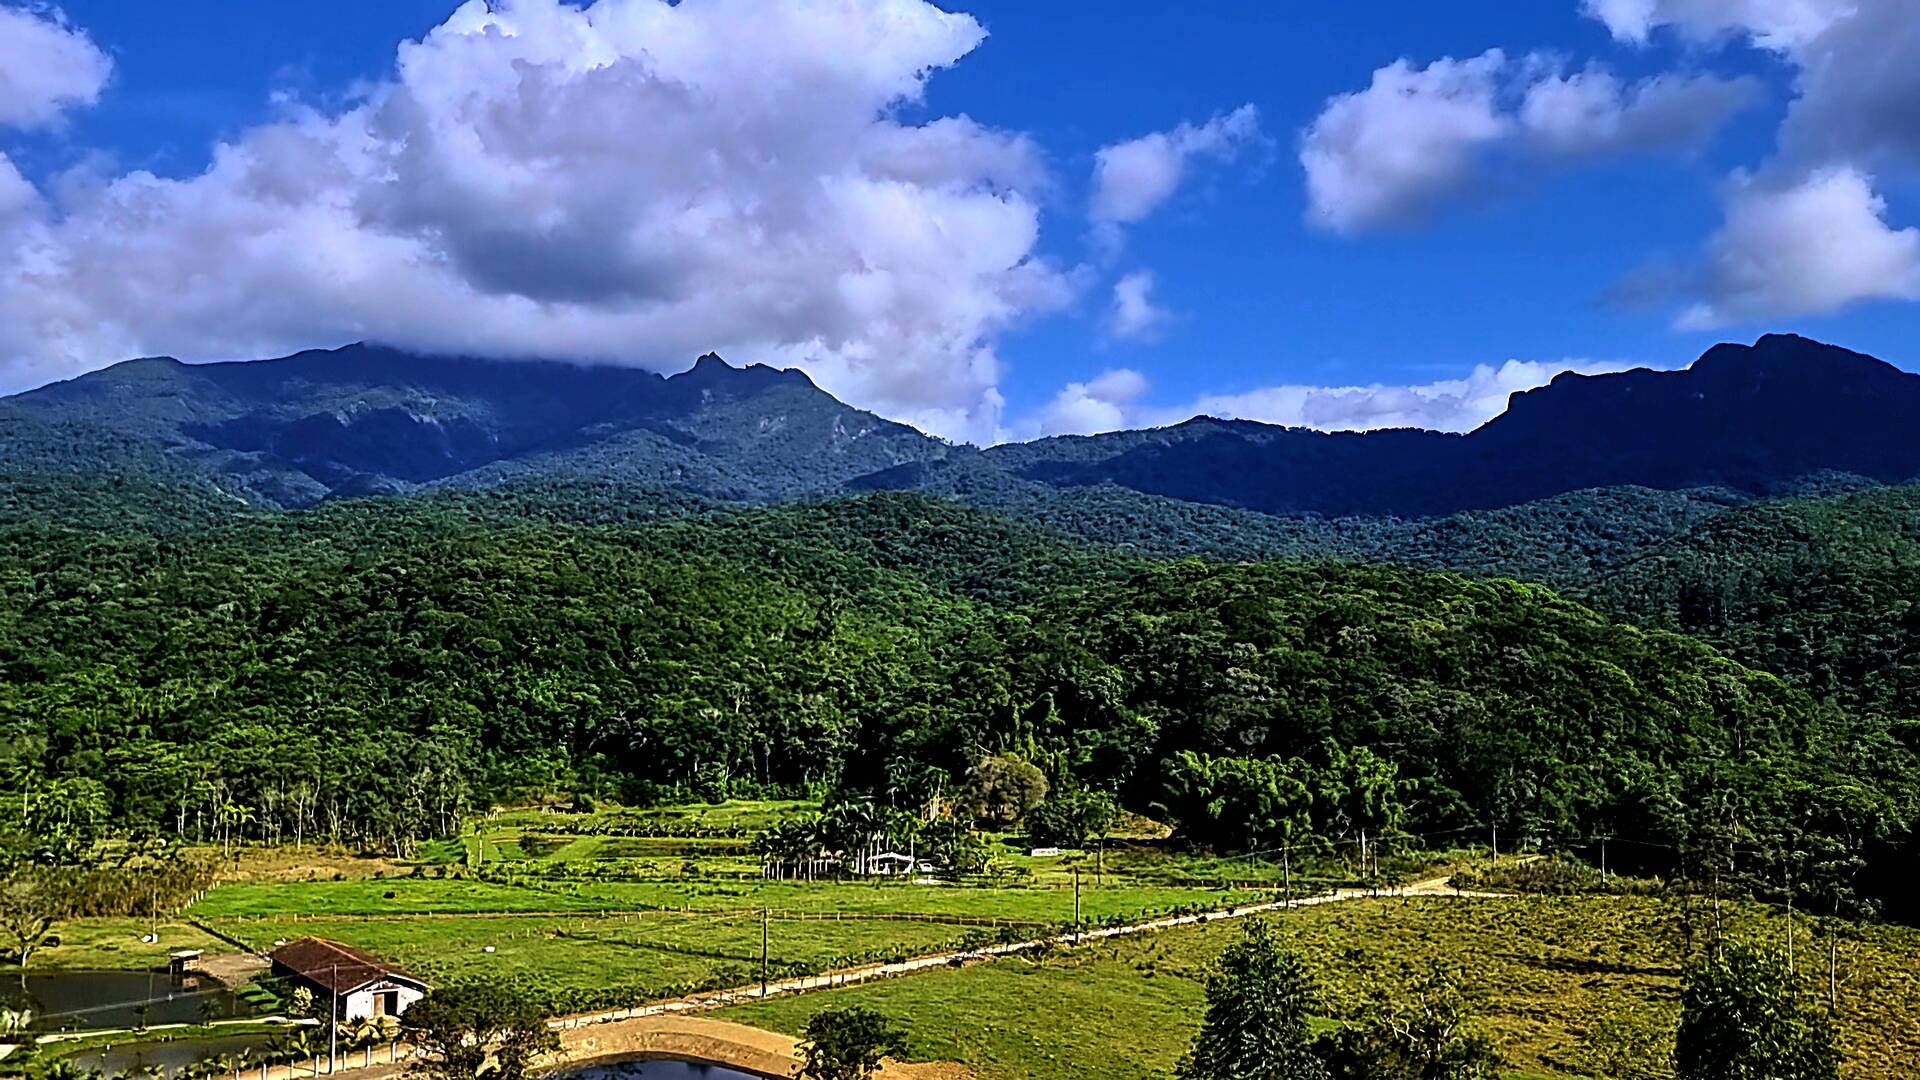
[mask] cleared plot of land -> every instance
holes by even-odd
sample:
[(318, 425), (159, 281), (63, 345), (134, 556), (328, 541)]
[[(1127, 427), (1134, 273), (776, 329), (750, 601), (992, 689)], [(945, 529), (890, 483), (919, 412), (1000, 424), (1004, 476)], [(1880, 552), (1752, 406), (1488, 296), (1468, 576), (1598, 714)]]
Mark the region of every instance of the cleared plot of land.
[[(258, 949), (304, 934), (316, 934), (368, 949), (439, 984), (489, 983), (527, 994), (557, 1012), (635, 1004), (703, 989), (745, 984), (759, 977), (763, 926), (758, 917), (657, 915), (569, 917), (465, 917), (365, 920), (247, 921), (230, 929)], [(885, 921), (769, 921), (767, 928), (769, 967), (774, 978), (955, 948), (966, 929), (946, 924)]]
[(384, 879), (300, 882), (253, 882), (216, 887), (191, 912), (200, 919), (220, 919), (244, 916), (406, 914), (569, 911), (594, 909), (598, 906), (558, 893), (476, 880), (395, 877)]
[[(1680, 908), (1660, 900), (1603, 898), (1460, 900), (1434, 898), (1352, 903), (1295, 911), (1274, 920), (1318, 974), (1328, 1016), (1345, 1016), (1370, 993), (1396, 994), (1407, 978), (1437, 963), (1457, 965), (1481, 997), (1485, 1028), (1501, 1045), (1515, 1076), (1574, 1077), (1593, 1075), (1586, 1058), (1594, 1031), (1610, 1023), (1656, 1029), (1674, 1022), (1683, 945)], [(1122, 1078), (1166, 1075), (1192, 1041), (1202, 1009), (1204, 973), (1239, 930), (1229, 923), (1064, 950), (1039, 962), (1017, 959), (724, 1010), (727, 1018), (795, 1034), (815, 1010), (856, 1001), (896, 1017), (913, 1033), (916, 1060), (961, 1060), (985, 1077), (1061, 1080), (1087, 1076)], [(1920, 930), (1867, 927), (1842, 940), (1839, 1019), (1850, 1079), (1879, 1080), (1920, 1075)], [(1739, 931), (1782, 940), (1785, 924), (1779, 917), (1747, 909), (1739, 915)], [(1801, 926), (1798, 944), (1804, 958), (1826, 947)], [(1809, 990), (1825, 991), (1825, 969), (1806, 968)]]

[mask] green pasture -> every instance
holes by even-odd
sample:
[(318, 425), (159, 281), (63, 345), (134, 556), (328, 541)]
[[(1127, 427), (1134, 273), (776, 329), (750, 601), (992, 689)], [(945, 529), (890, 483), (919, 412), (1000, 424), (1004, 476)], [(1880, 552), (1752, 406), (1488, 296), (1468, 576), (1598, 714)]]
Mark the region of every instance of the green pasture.
[[(628, 1005), (703, 989), (743, 984), (759, 978), (763, 925), (757, 916), (714, 915), (710, 913), (551, 917), (478, 916), (239, 922), (225, 928), (255, 948), (269, 948), (276, 941), (311, 934), (346, 942), (388, 959), (439, 985), (486, 983), (514, 989), (559, 1011)], [(767, 923), (769, 970), (776, 977), (906, 957), (956, 947), (968, 930), (951, 924), (866, 920), (772, 920)]]
[[(1329, 1019), (1347, 1016), (1371, 995), (1401, 995), (1409, 979), (1437, 964), (1453, 966), (1478, 998), (1484, 1029), (1503, 1049), (1512, 1077), (1590, 1077), (1609, 1030), (1638, 1029), (1662, 1038), (1675, 1022), (1686, 918), (1677, 902), (1659, 899), (1579, 897), (1490, 900), (1419, 899), (1352, 902), (1291, 911), (1273, 921), (1314, 970), (1323, 987), (1322, 1011)], [(1094, 1075), (1122, 1080), (1168, 1075), (1198, 1029), (1205, 972), (1239, 928), (1223, 923), (1055, 951), (1043, 959), (1013, 959), (725, 1010), (730, 1019), (797, 1034), (814, 1011), (830, 1005), (861, 1003), (895, 1017), (911, 1032), (914, 1060), (958, 1060), (987, 1080), (1063, 1080)], [(1920, 1076), (1920, 930), (1855, 926), (1840, 937), (1838, 1018), (1849, 1080)], [(1826, 940), (1803, 922), (1796, 927), (1809, 993), (1825, 995)], [(1786, 927), (1780, 915), (1746, 907), (1736, 917), (1737, 932), (1783, 941)]]

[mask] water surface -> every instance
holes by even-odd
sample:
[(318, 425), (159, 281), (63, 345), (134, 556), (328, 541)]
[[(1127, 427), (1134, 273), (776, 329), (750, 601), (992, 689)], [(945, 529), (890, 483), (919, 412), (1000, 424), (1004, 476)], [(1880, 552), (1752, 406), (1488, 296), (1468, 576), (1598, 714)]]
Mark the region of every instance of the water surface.
[(765, 1080), (759, 1076), (719, 1066), (671, 1060), (645, 1060), (594, 1066), (561, 1074), (558, 1080)]
[[(224, 1036), (167, 1042), (134, 1042), (135, 1036), (129, 1036), (128, 1042), (75, 1055), (70, 1060), (82, 1071), (97, 1070), (106, 1077), (131, 1075), (144, 1066), (158, 1066), (164, 1077), (176, 1077), (185, 1066), (214, 1057), (234, 1057), (247, 1048), (262, 1056), (274, 1042), (273, 1037), (261, 1034)], [(253, 1080), (260, 1074), (257, 1065), (241, 1074), (241, 1080)], [(362, 1056), (356, 1052), (342, 1057), (358, 1065)]]
[(31, 1029), (44, 1031), (127, 1027), (199, 1022), (252, 1015), (249, 1007), (216, 981), (196, 976), (176, 977), (161, 969), (148, 972), (110, 971), (57, 971), (27, 974), (24, 987), (16, 977), (0, 978), (0, 1001), (11, 1007), (31, 1010)]

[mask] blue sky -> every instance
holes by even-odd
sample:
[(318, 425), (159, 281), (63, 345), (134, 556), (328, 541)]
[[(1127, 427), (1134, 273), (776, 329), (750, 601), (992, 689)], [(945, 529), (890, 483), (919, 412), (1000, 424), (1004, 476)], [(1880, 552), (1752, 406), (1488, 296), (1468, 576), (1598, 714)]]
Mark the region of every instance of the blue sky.
[[(753, 81), (719, 60), (675, 70), (711, 96), (681, 114), (656, 83), (587, 86), (584, 73), (658, 48), (673, 18), (625, 29), (613, 53), (577, 66), (564, 35), (519, 60), (569, 69), (570, 118), (605, 106), (619, 134), (565, 174), (597, 177), (543, 206), (546, 189), (486, 189), (498, 158), (378, 168), (423, 174), (274, 196), (240, 222), (216, 220), (217, 208), (242, 200), (209, 180), (215, 146), (247, 147), (246, 199), (260, 197), (261, 176), (326, 172), (265, 127), (339, 131), (341, 115), (480, 68), (451, 52), (429, 76), (396, 74), (396, 48), (437, 28), (456, 5), (422, 0), (326, 5), (66, 0), (58, 18), (10, 8), (91, 44), (111, 73), (0, 129), (7, 161), (37, 192), (19, 263), (96, 264), (59, 285), (0, 280), (15, 325), (40, 326), (0, 338), (0, 390), (165, 350), (197, 360), (260, 354), (364, 336), (429, 349), (683, 365), (697, 342), (796, 365), (850, 399), (934, 430), (980, 440), (1166, 421), (1203, 407), (1282, 422), (1470, 426), (1503, 394), (1566, 367), (1680, 366), (1714, 342), (1794, 329), (1905, 363), (1920, 287), (1912, 171), (1920, 130), (1897, 81), (1877, 92), (1809, 78), (1869, 40), (1894, 53), (1914, 42), (1896, 0), (1806, 0), (1794, 18), (1740, 0), (1466, 0), (1362, 5), (989, 0), (947, 7), (972, 16), (987, 35), (924, 15), (918, 0), (862, 0), (873, 25), (830, 26), (796, 3), (793, 18), (824, 27), (817, 43), (790, 28), (776, 42), (744, 15), (751, 8), (710, 0), (699, 32), (773, 73), (803, 80), (849, 34), (889, 33), (869, 68), (831, 62), (814, 109), (722, 81)], [(869, 114), (892, 116), (911, 155), (914, 197), (822, 225), (814, 211), (787, 243), (653, 287), (688, 255), (634, 244), (601, 250), (594, 229), (644, 229), (728, 180), (678, 188), (707, 137), (744, 160), (847, 179), (824, 148)], [(1096, 221), (1100, 150), (1160, 132), (1193, 149), (1176, 186), (1127, 222)], [(1320, 215), (1303, 151), (1335, 102), (1406, 60), (1402, 91), (1352, 102), (1362, 135), (1336, 155), (1341, 191), (1388, 192)], [(1482, 89), (1480, 108), (1448, 113), (1474, 132), (1395, 159), (1410, 132), (1392, 126), (1404, 98), (1450, 109)], [(1603, 74), (1615, 92), (1570, 127), (1542, 128), (1526, 111), (1533, 93)], [(333, 290), (332, 276), (390, 256), (398, 266), (453, 265), (458, 280)], [(526, 42), (571, 32), (554, 0), (495, 5)], [(466, 113), (371, 109), (375, 137), (417, 121), (444, 138)], [(757, 181), (724, 205), (774, 206), (794, 197), (789, 176)], [(764, 242), (769, 219), (714, 226), (714, 247)], [(935, 176), (927, 127), (969, 117), (979, 130), (943, 147)], [(277, 198), (328, 211), (275, 233), (268, 225)], [(785, 301), (781, 293), (833, 275), (861, 277), (833, 295)], [(543, 161), (605, 136), (606, 125), (536, 146)], [(1131, 278), (1141, 301), (1130, 324), (1116, 316), (1116, 285)], [(1861, 130), (1828, 137), (1821, 111), (1847, 108)], [(163, 258), (166, 247), (231, 254), (228, 263)], [(951, 235), (925, 252), (899, 247), (928, 227)], [(419, 286), (409, 310), (386, 311), (381, 298)], [(1407, 393), (1492, 369), (1479, 385)], [(922, 93), (891, 88), (933, 62)], [(185, 188), (143, 189), (128, 176), (187, 181)], [(0, 126), (7, 101), (36, 91), (0, 82)], [(182, 266), (183, 296), (169, 298), (168, 266)], [(1675, 89), (1658, 116), (1635, 103)], [(278, 283), (270, 296), (219, 278)], [(1444, 58), (1468, 64), (1450, 82), (1438, 75)]]

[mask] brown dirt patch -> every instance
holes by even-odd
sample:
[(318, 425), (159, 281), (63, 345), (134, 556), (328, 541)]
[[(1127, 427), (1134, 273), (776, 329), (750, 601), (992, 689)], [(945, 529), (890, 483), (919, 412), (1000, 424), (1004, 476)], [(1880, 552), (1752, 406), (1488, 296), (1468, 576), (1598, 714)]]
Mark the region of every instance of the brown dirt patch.
[(240, 987), (267, 972), (271, 965), (265, 958), (249, 953), (235, 953), (215, 956), (202, 956), (190, 965), (190, 969), (217, 981), (230, 988)]
[[(766, 1076), (791, 1077), (797, 1070), (801, 1060), (798, 1041), (790, 1036), (746, 1025), (698, 1016), (675, 1015), (594, 1024), (561, 1032), (562, 1048), (554, 1067), (575, 1067), (593, 1063), (652, 1057), (664, 1057), (718, 1064)], [(956, 1062), (910, 1063), (887, 1062), (879, 1075), (885, 1080), (975, 1080), (971, 1071)]]

